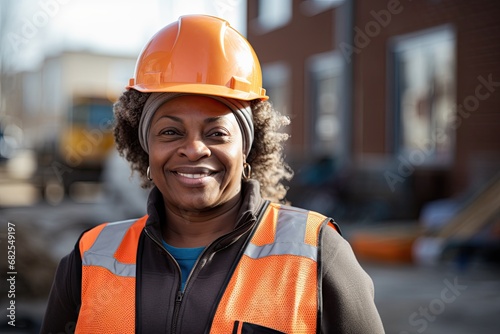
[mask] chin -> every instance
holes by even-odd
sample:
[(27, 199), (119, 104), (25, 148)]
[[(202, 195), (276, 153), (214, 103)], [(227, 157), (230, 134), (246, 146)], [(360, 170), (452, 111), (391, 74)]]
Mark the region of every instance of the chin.
[(222, 204), (216, 201), (203, 198), (189, 198), (188, 200), (180, 201), (178, 201), (176, 206), (180, 208), (181, 210), (190, 211), (202, 211), (209, 210)]

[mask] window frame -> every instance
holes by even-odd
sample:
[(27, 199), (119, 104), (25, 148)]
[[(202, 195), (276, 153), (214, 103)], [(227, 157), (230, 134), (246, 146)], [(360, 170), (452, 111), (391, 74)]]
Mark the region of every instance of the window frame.
[[(456, 89), (457, 73), (456, 69), (457, 57), (456, 51), (457, 47), (457, 35), (453, 25), (446, 24), (410, 33), (393, 37), (388, 44), (387, 66), (388, 70), (388, 101), (393, 115), (387, 119), (393, 124), (388, 124), (388, 129), (392, 129), (392, 136), (389, 130), (387, 140), (391, 143), (393, 154), (399, 158), (404, 159), (413, 165), (427, 167), (447, 167), (452, 165), (455, 157), (456, 133), (451, 125), (456, 107)], [(404, 75), (405, 71), (403, 59), (405, 53), (413, 51), (424, 53), (426, 48), (430, 49), (434, 46), (438, 46), (438, 43), (449, 44), (449, 55), (451, 59), (447, 73), (451, 78), (449, 82), (450, 87), (448, 99), (450, 118), (444, 129), (449, 137), (449, 145), (444, 153), (436, 151), (439, 144), (438, 134), (432, 139), (431, 134), (444, 131), (435, 125), (434, 119), (438, 117), (439, 110), (434, 110), (435, 106), (430, 106), (429, 136), (425, 141), (424, 145), (418, 146), (414, 144), (405, 145), (404, 119), (404, 104), (408, 105), (407, 100), (403, 96), (403, 92), (410, 92), (409, 88), (403, 88), (401, 82), (410, 75)], [(426, 66), (433, 66), (430, 71), (435, 74), (439, 64), (435, 57), (432, 65), (426, 60)], [(431, 99), (431, 105), (435, 104), (437, 100)], [(429, 75), (424, 75), (425, 79), (429, 79)], [(413, 82), (412, 87), (419, 86)], [(411, 148), (412, 145), (417, 147)]]

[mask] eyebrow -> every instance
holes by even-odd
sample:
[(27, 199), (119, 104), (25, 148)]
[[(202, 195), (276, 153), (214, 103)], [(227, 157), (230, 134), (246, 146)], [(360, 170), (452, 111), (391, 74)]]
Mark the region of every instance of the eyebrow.
[(214, 117), (210, 117), (204, 120), (204, 123), (209, 124), (209, 123), (213, 123), (223, 119), (224, 116), (216, 116)]
[[(215, 117), (210, 117), (205, 119), (204, 122), (206, 124), (213, 123), (223, 119), (224, 116), (213, 116)], [(183, 123), (183, 119), (175, 116), (168, 115), (164, 115), (159, 118), (167, 118), (179, 123)]]
[(158, 120), (161, 120), (163, 118), (171, 119), (172, 120), (179, 123), (183, 123), (182, 119), (178, 117), (174, 116), (166, 115), (161, 116)]

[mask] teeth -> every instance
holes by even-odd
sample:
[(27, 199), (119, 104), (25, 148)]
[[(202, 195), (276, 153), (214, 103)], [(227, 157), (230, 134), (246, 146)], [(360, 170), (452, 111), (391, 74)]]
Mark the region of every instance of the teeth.
[(194, 179), (201, 178), (207, 176), (207, 174), (193, 174), (177, 173), (180, 175), (184, 177)]

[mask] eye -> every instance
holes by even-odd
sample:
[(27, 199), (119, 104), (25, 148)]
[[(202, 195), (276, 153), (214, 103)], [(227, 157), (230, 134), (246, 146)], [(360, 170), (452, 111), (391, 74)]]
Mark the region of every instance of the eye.
[(165, 129), (160, 132), (161, 135), (171, 136), (175, 135), (179, 135), (179, 132), (177, 130), (173, 129)]
[(227, 134), (223, 132), (219, 131), (215, 131), (209, 134), (210, 137), (220, 137), (227, 136)]
[(231, 135), (231, 134), (228, 129), (227, 129), (224, 127), (215, 127), (207, 131), (207, 137), (214, 138), (221, 140), (227, 140)]

